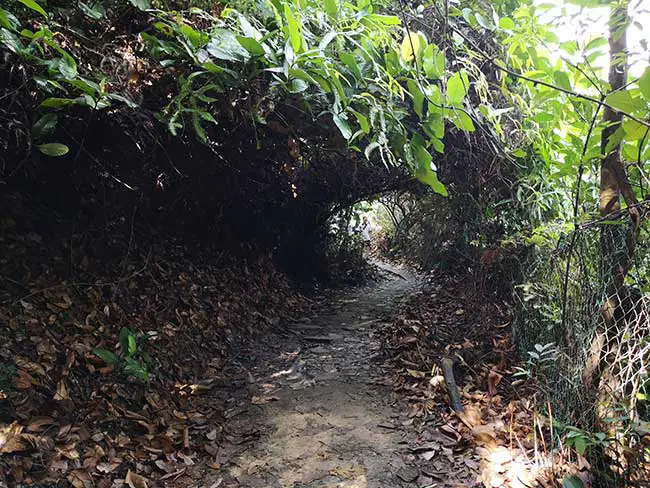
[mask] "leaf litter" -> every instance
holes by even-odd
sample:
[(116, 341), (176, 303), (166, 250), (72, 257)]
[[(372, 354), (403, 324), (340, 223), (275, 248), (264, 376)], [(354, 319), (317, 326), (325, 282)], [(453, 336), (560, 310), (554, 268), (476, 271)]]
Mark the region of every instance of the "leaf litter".
[[(0, 332), (4, 339), (0, 348), (0, 484), (29, 484), (65, 481), (75, 488), (92, 486), (141, 488), (159, 486), (160, 481), (188, 487), (196, 484), (198, 464), (220, 470), (215, 458), (219, 445), (232, 435), (225, 429), (229, 411), (247, 402), (245, 385), (250, 381), (244, 368), (230, 361), (231, 352), (278, 323), (310, 309), (311, 305), (267, 259), (251, 262), (219, 259), (205, 250), (190, 255), (170, 241), (152, 251), (132, 250), (129, 262), (113, 262), (87, 255), (75, 256), (78, 267), (73, 280), (62, 257), (78, 251), (62, 239), (47, 240), (35, 233), (18, 232), (13, 224), (0, 237)], [(239, 443), (256, 439), (254, 432), (236, 437)], [(132, 354), (134, 363), (127, 363), (124, 347)], [(274, 401), (270, 395), (256, 400)], [(121, 359), (112, 365), (112, 357)]]
[[(533, 385), (514, 376), (516, 366), (520, 365), (517, 352), (512, 342), (508, 304), (491, 294), (472, 285), (473, 277), (434, 271), (427, 277), (425, 287), (405, 303), (396, 319), (382, 327), (382, 351), (393, 367), (392, 387), (408, 400), (409, 412), (420, 434), (411, 450), (421, 472), (433, 486), (481, 486), (491, 488), (519, 488), (560, 486), (559, 480), (569, 472), (579, 477), (586, 487), (590, 486), (585, 460), (572, 461), (563, 453), (545, 451), (550, 436), (549, 422), (539, 416)], [(455, 373), (463, 405), (462, 412), (451, 411), (446, 383), (439, 365), (444, 357), (454, 357)]]
[[(251, 406), (265, 408), (280, 402), (272, 378), (250, 399), (246, 387), (255, 380), (243, 365), (232, 360), (231, 350), (272, 327), (281, 329), (283, 321), (303, 315), (313, 304), (298, 293), (267, 259), (252, 263), (214, 261), (207, 254), (186, 256), (172, 242), (153, 251), (134, 250), (129, 263), (116, 267), (84, 255), (74, 280), (70, 279), (59, 256), (72, 252), (63, 242), (46, 242), (40, 235), (5, 232), (1, 238), (0, 326), (5, 339), (0, 350), (0, 436), (0, 482), (30, 484), (66, 480), (72, 487), (114, 487), (195, 486), (209, 468), (213, 487), (224, 483), (223, 443), (241, 447), (258, 441), (263, 432), (228, 426)], [(434, 276), (424, 290), (409, 300), (395, 320), (382, 325), (383, 352), (396, 372), (391, 379), (396, 392), (409, 402), (405, 420), (378, 420), (378, 430), (416, 429), (417, 435), (393, 476), (410, 486), (528, 486), (531, 482), (544, 483), (538, 474), (549, 469), (535, 463), (534, 405), (526, 395), (527, 384), (513, 385), (514, 355), (503, 304), (469, 296), (460, 277)], [(449, 413), (443, 377), (435, 366), (441, 356), (457, 356), (461, 372), (459, 379), (465, 410), (459, 414)], [(148, 381), (133, 375), (123, 364), (111, 364), (98, 349), (120, 357), (123, 328), (134, 331), (127, 347), (141, 350), (140, 363), (150, 368)], [(286, 352), (285, 361), (294, 361), (286, 374), (302, 376), (296, 391), (313, 388), (316, 381), (300, 371), (299, 351)], [(365, 467), (354, 463), (332, 466), (328, 475), (349, 478), (365, 476)], [(320, 351), (326, 353), (356, 332), (344, 323), (338, 334), (324, 336)], [(323, 367), (338, 374), (335, 353)], [(357, 305), (356, 299), (348, 299), (341, 307)], [(109, 275), (106, 270), (118, 270), (120, 275)]]

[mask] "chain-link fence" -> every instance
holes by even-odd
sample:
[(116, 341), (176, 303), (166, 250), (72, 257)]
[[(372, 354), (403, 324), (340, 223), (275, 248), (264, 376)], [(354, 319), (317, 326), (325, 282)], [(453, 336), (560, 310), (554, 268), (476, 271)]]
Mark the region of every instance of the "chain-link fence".
[(634, 250), (630, 238), (636, 237), (626, 214), (619, 219), (601, 221), (582, 226), (561, 238), (553, 250), (536, 252), (529, 262), (528, 282), (518, 285), (515, 294), (518, 312), (515, 330), (517, 341), (530, 364), (540, 359), (540, 351), (553, 350), (552, 360), (544, 365), (543, 381), (557, 432), (566, 433), (569, 426), (584, 432), (588, 451), (604, 460), (603, 470), (598, 470), (599, 486), (650, 486), (650, 473), (647, 462), (648, 443), (644, 439), (650, 435), (650, 383), (647, 364), (650, 357), (650, 258), (648, 238), (650, 227), (646, 222), (640, 229)]

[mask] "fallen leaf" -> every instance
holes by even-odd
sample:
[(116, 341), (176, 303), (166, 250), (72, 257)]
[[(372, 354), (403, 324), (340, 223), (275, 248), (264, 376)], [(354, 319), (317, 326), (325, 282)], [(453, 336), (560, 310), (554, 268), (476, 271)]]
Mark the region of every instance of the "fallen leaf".
[(124, 481), (131, 488), (148, 488), (148, 480), (144, 477), (135, 473), (130, 470), (128, 470), (127, 474)]
[(251, 399), (251, 403), (255, 405), (260, 405), (267, 404), (273, 401), (277, 401), (281, 399), (280, 398), (276, 396), (269, 396), (265, 397), (253, 396)]
[(162, 460), (156, 460), (154, 464), (160, 469), (166, 473), (172, 472), (174, 468), (170, 466)]
[(104, 462), (102, 463), (98, 463), (96, 467), (96, 470), (101, 473), (107, 474), (112, 472), (119, 468), (121, 464), (122, 463), (108, 463)]
[(71, 483), (74, 488), (85, 488), (91, 485), (92, 481), (90, 474), (83, 470), (74, 470), (67, 475), (67, 480)]
[(53, 398), (55, 400), (60, 401), (64, 400), (68, 400), (69, 398), (68, 390), (64, 380), (62, 378), (58, 383), (56, 392)]
[(330, 470), (330, 474), (337, 477), (347, 479), (355, 479), (366, 474), (366, 468), (362, 466), (350, 463), (350, 464), (342, 466), (338, 466)]
[(27, 372), (31, 374), (36, 374), (42, 376), (46, 376), (45, 369), (40, 365), (36, 363), (27, 360), (21, 357), (17, 357), (15, 360), (16, 367)]
[(55, 444), (53, 439), (49, 437), (45, 436), (41, 436), (30, 434), (22, 434), (21, 438), (25, 441), (30, 443), (33, 447), (42, 452), (48, 451), (54, 449)]
[(396, 476), (403, 481), (409, 483), (415, 480), (420, 476), (420, 472), (417, 468), (410, 466), (403, 466), (397, 471)]
[(21, 390), (25, 390), (30, 389), (33, 384), (36, 384), (36, 380), (27, 372), (23, 370), (18, 370), (16, 374), (17, 376), (15, 380), (15, 384), (17, 389)]
[(13, 424), (0, 428), (0, 453), (9, 453), (24, 450), (24, 445), (21, 441), (21, 434), (23, 427), (16, 422), (11, 423)]
[(27, 430), (31, 432), (37, 432), (43, 430), (44, 427), (55, 423), (54, 419), (50, 417), (34, 417), (27, 426)]
[(492, 370), (488, 374), (488, 394), (491, 396), (495, 396), (497, 392), (496, 388), (498, 384), (499, 384), (503, 377), (502, 375)]

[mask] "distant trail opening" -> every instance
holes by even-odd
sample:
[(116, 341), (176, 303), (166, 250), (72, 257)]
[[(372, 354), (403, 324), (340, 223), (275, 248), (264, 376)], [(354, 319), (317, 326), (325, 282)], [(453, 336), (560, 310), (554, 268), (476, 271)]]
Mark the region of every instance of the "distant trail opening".
[(267, 337), (268, 347), (261, 357), (254, 358), (249, 373), (252, 404), (247, 411), (233, 418), (226, 428), (233, 438), (247, 440), (223, 446), (217, 457), (223, 466), (218, 475), (212, 475), (206, 486), (266, 488), (271, 487), (335, 487), (378, 488), (411, 486), (412, 477), (403, 459), (404, 442), (409, 433), (403, 422), (393, 394), (383, 377), (381, 367), (373, 361), (380, 349), (374, 333), (377, 323), (393, 311), (398, 301), (418, 288), (418, 279), (411, 271), (385, 263), (376, 263), (382, 271), (382, 281), (346, 293), (334, 299), (316, 315), (291, 324), (284, 336)]

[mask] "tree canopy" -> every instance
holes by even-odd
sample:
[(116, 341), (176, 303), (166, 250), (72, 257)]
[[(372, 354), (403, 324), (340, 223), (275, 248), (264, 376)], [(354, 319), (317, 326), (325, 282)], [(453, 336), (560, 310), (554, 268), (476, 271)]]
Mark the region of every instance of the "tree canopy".
[[(538, 391), (563, 422), (562, 442), (582, 457), (588, 449), (576, 432), (596, 431), (628, 447), (617, 450), (594, 440), (590, 446), (618, 462), (620, 473), (634, 464), (629, 454), (637, 429), (648, 435), (646, 351), (650, 273), (647, 215), (649, 209), (650, 53), (643, 23), (650, 20), (650, 9), (643, 0), (433, 0), (421, 3), (383, 0), (5, 0), (0, 11), (0, 184), (16, 215), (26, 216), (21, 203), (31, 199), (39, 210), (48, 207), (90, 230), (87, 247), (106, 245), (110, 263), (126, 247), (125, 270), (137, 239), (158, 245), (166, 237), (216, 243), (221, 252), (247, 260), (273, 258), (291, 264), (296, 275), (312, 276), (326, 249), (333, 242), (347, 242), (348, 223), (341, 223), (345, 240), (331, 238), (331, 219), (362, 201), (383, 198), (394, 225), (393, 243), (408, 257), (428, 267), (438, 266), (453, 253), (465, 271), (501, 266), (493, 275), (513, 298), (514, 329), (530, 378), (545, 371)], [(97, 356), (108, 362), (122, 360), (103, 347)], [(128, 353), (131, 335), (128, 329), (118, 337)], [(149, 374), (131, 364), (131, 372), (144, 381)], [(55, 234), (57, 224), (41, 218)], [(552, 395), (551, 383), (564, 397)]]

